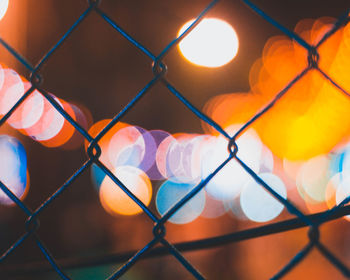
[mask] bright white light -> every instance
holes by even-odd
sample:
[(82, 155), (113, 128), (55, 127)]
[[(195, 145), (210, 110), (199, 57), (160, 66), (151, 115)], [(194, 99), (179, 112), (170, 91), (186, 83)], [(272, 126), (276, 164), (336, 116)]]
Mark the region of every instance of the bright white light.
[[(238, 196), (243, 186), (251, 177), (240, 165), (238, 162), (232, 159), (210, 180), (206, 186), (207, 193), (217, 200), (223, 200), (221, 201), (232, 199)], [(238, 157), (243, 161), (255, 172), (259, 172), (262, 148), (262, 144), (257, 134), (253, 129), (250, 129), (240, 136), (237, 141), (238, 149)], [(202, 157), (202, 179), (204, 179), (212, 173), (221, 164), (230, 156), (227, 148), (228, 142), (226, 138), (222, 137), (218, 137), (215, 142), (209, 143), (211, 146), (206, 154)], [(234, 125), (226, 128), (226, 130), (231, 136), (239, 129), (240, 125)]]
[[(241, 193), (240, 200), (241, 207), (245, 215), (251, 220), (258, 222), (266, 222), (271, 220), (278, 216), (281, 212), (283, 210), (284, 206), (266, 190), (260, 185), (252, 179), (245, 185), (245, 186)], [(271, 173), (261, 173), (260, 176), (262, 180), (281, 196), (285, 199), (287, 196), (286, 188), (284, 184), (279, 177)]]
[[(230, 62), (236, 55), (238, 51), (238, 38), (236, 33), (232, 26), (225, 21), (215, 18), (205, 18), (179, 43), (180, 50), (186, 59), (195, 64), (200, 66), (211, 67), (220, 67)], [(178, 33), (179, 37), (195, 20), (191, 20), (184, 24)]]
[(8, 8), (9, 0), (0, 0), (0, 21), (3, 18), (6, 13), (6, 12)]

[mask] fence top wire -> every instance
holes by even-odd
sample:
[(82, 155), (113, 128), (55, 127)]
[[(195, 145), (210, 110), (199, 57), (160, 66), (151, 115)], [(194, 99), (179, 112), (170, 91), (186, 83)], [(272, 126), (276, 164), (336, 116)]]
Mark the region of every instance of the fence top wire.
[[(204, 279), (203, 275), (184, 256), (181, 252), (210, 248), (230, 243), (273, 234), (303, 227), (309, 227), (307, 244), (271, 279), (280, 279), (293, 269), (310, 253), (311, 249), (316, 249), (346, 277), (350, 277), (350, 271), (347, 266), (320, 241), (320, 225), (343, 216), (350, 214), (350, 206), (344, 206), (349, 202), (350, 198), (329, 210), (317, 214), (307, 215), (300, 210), (293, 202), (281, 196), (257, 174), (238, 156), (239, 146), (237, 142), (239, 136), (249, 129), (252, 125), (279, 102), (301, 78), (311, 71), (316, 71), (332, 84), (345, 95), (349, 96), (348, 92), (337, 83), (319, 64), (319, 48), (341, 28), (349, 22), (349, 8), (341, 15), (330, 30), (314, 45), (307, 42), (296, 33), (290, 30), (273, 18), (251, 1), (245, 0), (240, 1), (266, 21), (306, 50), (308, 54), (308, 65), (299, 73), (281, 90), (275, 93), (275, 97), (249, 120), (231, 137), (217, 122), (197, 108), (185, 96), (167, 77), (167, 66), (164, 61), (169, 52), (181, 42), (203, 19), (221, 1), (215, 0), (209, 3), (197, 16), (194, 22), (180, 35), (169, 42), (159, 54), (155, 54), (125, 30), (104, 11), (100, 8), (101, 0), (89, 0), (85, 9), (74, 23), (42, 57), (34, 66), (23, 56), (14, 49), (4, 39), (0, 38), (0, 44), (20, 63), (30, 71), (29, 80), (32, 85), (8, 112), (0, 119), (0, 125), (4, 124), (35, 90), (41, 93), (46, 100), (60, 113), (89, 144), (87, 151), (88, 159), (51, 195), (34, 210), (30, 209), (4, 183), (0, 181), (0, 189), (23, 211), (27, 218), (24, 234), (3, 253), (0, 258), (1, 268), (0, 273), (3, 277), (53, 270), (63, 279), (71, 279), (64, 269), (70, 268), (124, 262), (108, 279), (117, 279), (123, 275), (141, 259), (154, 256), (171, 255), (196, 279)], [(119, 123), (156, 84), (162, 84), (168, 89), (168, 93), (174, 96), (199, 119), (211, 127), (228, 140), (229, 155), (217, 168), (181, 199), (161, 217), (143, 202), (107, 167), (100, 161), (101, 151), (99, 144), (103, 136)], [(93, 136), (74, 119), (70, 115), (59, 103), (59, 102), (42, 87), (43, 76), (41, 72), (42, 68), (71, 37), (74, 32), (78, 32), (80, 28), (91, 14), (98, 15), (105, 23), (114, 29), (115, 34), (124, 38), (150, 60), (153, 77), (129, 102), (97, 135)], [(154, 223), (152, 239), (141, 250), (89, 258), (75, 258), (58, 260), (51, 254), (49, 249), (43, 242), (38, 233), (40, 215), (60, 196), (64, 196), (66, 190), (94, 163), (142, 209), (148, 219)], [(166, 224), (173, 215), (194, 197), (231, 161), (235, 161), (263, 188), (267, 191), (277, 200), (286, 207), (287, 211), (295, 218), (225, 235), (192, 241), (172, 244), (166, 238)], [(34, 241), (48, 262), (10, 265), (4, 266), (3, 262), (25, 242)]]

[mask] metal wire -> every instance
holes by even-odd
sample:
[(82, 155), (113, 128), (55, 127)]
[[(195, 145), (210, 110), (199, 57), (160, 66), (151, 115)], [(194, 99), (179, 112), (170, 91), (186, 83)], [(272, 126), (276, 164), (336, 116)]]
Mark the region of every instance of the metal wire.
[[(350, 206), (343, 206), (348, 202), (349, 198), (339, 205), (327, 211), (318, 214), (310, 215), (305, 214), (289, 200), (282, 197), (276, 192), (257, 174), (246, 165), (237, 155), (238, 147), (235, 140), (254, 123), (273, 107), (293, 86), (302, 77), (311, 70), (316, 70), (335, 87), (346, 95), (350, 95), (342, 88), (325, 72), (318, 66), (318, 48), (340, 28), (349, 21), (349, 9), (336, 21), (332, 29), (324, 35), (316, 45), (311, 45), (294, 32), (289, 30), (271, 17), (250, 1), (246, 0), (240, 0), (260, 16), (308, 51), (309, 55), (309, 64), (284, 87), (280, 92), (276, 92), (275, 98), (243, 125), (233, 137), (229, 136), (221, 126), (194, 106), (166, 77), (167, 67), (163, 60), (172, 48), (178, 44), (203, 18), (219, 1), (213, 1), (198, 15), (196, 19), (183, 33), (169, 43), (158, 55), (154, 54), (124, 30), (103, 11), (99, 7), (100, 1), (89, 0), (86, 9), (62, 37), (48, 50), (34, 67), (20, 54), (0, 37), (0, 43), (22, 64), (30, 71), (30, 79), (32, 86), (0, 121), (0, 127), (13, 114), (21, 103), (31, 95), (34, 90), (38, 90), (54, 107), (89, 143), (87, 152), (88, 158), (84, 164), (74, 172), (74, 174), (35, 210), (30, 209), (4, 184), (0, 181), (0, 189), (23, 211), (27, 218), (25, 233), (0, 256), (0, 264), (19, 247), (25, 242), (34, 241), (49, 263), (31, 263), (2, 267), (0, 278), (10, 275), (20, 275), (53, 270), (63, 279), (70, 279), (64, 270), (69, 268), (121, 262), (125, 263), (107, 279), (116, 279), (122, 276), (140, 259), (154, 256), (171, 255), (198, 280), (206, 278), (184, 257), (181, 252), (203, 249), (291, 230), (302, 227), (309, 227), (309, 233), (306, 237), (308, 242), (281, 270), (270, 279), (280, 279), (295, 267), (315, 248), (346, 277), (350, 277), (350, 269), (326, 247), (320, 240), (319, 226), (329, 221), (350, 214)], [(229, 140), (229, 157), (217, 167), (215, 171), (197, 185), (193, 190), (180, 200), (160, 218), (142, 202), (99, 160), (101, 150), (98, 144), (102, 137), (112, 129), (135, 105), (157, 83), (161, 83), (197, 117), (209, 125), (223, 136)], [(41, 68), (70, 37), (73, 32), (78, 32), (79, 28), (92, 13), (99, 16), (118, 33), (127, 40), (150, 60), (154, 76), (110, 122), (99, 134), (93, 137), (83, 128), (41, 87), (42, 79), (40, 72)], [(134, 202), (138, 204), (154, 224), (152, 240), (138, 251), (97, 257), (90, 259), (70, 259), (56, 260), (39, 237), (38, 232), (40, 215), (60, 196), (64, 196), (64, 191), (71, 187), (72, 183), (84, 173), (94, 162), (102, 171), (114, 181)], [(282, 203), (295, 218), (283, 222), (279, 222), (221, 236), (188, 242), (173, 244), (166, 239), (166, 224), (169, 219), (203, 188), (231, 160), (236, 160), (251, 177), (277, 200)]]

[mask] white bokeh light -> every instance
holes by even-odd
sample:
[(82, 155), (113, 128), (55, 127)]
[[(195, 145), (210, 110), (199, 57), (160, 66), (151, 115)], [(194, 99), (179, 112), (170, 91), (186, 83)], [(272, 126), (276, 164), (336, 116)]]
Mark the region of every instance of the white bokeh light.
[(0, 21), (3, 18), (6, 13), (8, 8), (9, 0), (0, 0)]
[[(220, 67), (230, 62), (236, 55), (238, 51), (238, 38), (236, 33), (232, 26), (225, 21), (215, 18), (205, 18), (178, 44), (181, 52), (185, 58), (196, 65), (208, 67)], [(178, 34), (179, 37), (195, 20), (190, 20), (182, 26)]]
[(303, 195), (304, 191), (308, 197), (317, 202), (321, 202), (325, 201), (325, 197), (326, 189), (328, 183), (330, 179), (330, 173), (329, 169), (330, 165), (330, 161), (327, 155), (320, 155), (309, 160), (304, 163), (301, 167), (298, 174), (296, 182), (298, 189)]
[[(262, 186), (260, 185), (252, 179), (245, 185), (245, 186), (241, 193), (240, 200), (241, 207), (244, 213), (250, 220), (258, 222), (266, 222), (271, 220), (278, 216), (282, 212), (284, 205), (282, 204), (274, 197)], [(271, 173), (263, 173), (259, 175), (264, 182), (268, 185), (281, 196), (285, 199), (287, 196), (287, 192), (284, 184), (280, 178), (275, 175)]]
[[(238, 196), (243, 186), (251, 177), (242, 167), (238, 162), (232, 159), (210, 180), (206, 186), (207, 193), (217, 200), (223, 200), (221, 201), (232, 199)], [(237, 139), (238, 151), (237, 156), (243, 161), (255, 172), (259, 172), (262, 149), (262, 144), (257, 134), (253, 129), (249, 129)], [(230, 156), (227, 147), (229, 141), (225, 138), (220, 136), (216, 140), (209, 143), (210, 147), (207, 151), (202, 160), (202, 179), (204, 179), (212, 173), (221, 164)], [(231, 136), (239, 129), (240, 125), (234, 125), (227, 128), (226, 129)]]

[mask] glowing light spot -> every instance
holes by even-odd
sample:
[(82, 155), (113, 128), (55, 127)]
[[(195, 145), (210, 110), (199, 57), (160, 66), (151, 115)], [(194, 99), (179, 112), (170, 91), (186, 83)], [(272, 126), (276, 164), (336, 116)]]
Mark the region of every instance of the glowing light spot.
[(283, 167), (284, 171), (288, 178), (292, 180), (292, 181), (296, 181), (301, 167), (304, 162), (302, 161), (290, 161), (286, 159), (283, 159)]
[(164, 178), (168, 178), (172, 176), (171, 175), (168, 169), (167, 164), (167, 156), (169, 148), (172, 142), (177, 140), (171, 135), (170, 135), (164, 139), (163, 140), (158, 146), (156, 154), (156, 162), (157, 168), (160, 173)]
[[(39, 121), (43, 113), (44, 109), (44, 98), (36, 89), (30, 96), (26, 98), (22, 104), (17, 108), (8, 120), (8, 123), (13, 127), (17, 129), (26, 129), (32, 126)], [(31, 85), (29, 83), (25, 83), (24, 91), (27, 91)]]
[(304, 163), (300, 169), (297, 179), (297, 186), (302, 195), (304, 191), (307, 195), (307, 196), (316, 202), (321, 202), (325, 201), (325, 197), (326, 189), (328, 182), (330, 178), (329, 165), (330, 167), (330, 161), (328, 157), (323, 155), (311, 159)]
[(4, 86), (5, 76), (5, 69), (8, 67), (5, 65), (0, 63), (0, 99), (2, 95), (1, 91), (2, 93), (2, 87)]
[[(156, 200), (156, 206), (158, 211), (162, 216), (170, 209), (180, 200), (196, 186), (194, 184), (190, 184), (178, 183), (170, 181), (167, 181), (162, 184), (157, 193)], [(191, 222), (197, 218), (202, 212), (204, 208), (205, 204), (205, 192), (202, 190), (198, 193), (179, 209), (174, 215), (170, 217), (169, 222), (177, 224), (185, 224)]]
[(350, 196), (350, 177), (348, 176), (344, 178), (341, 180), (336, 191), (336, 204), (338, 205), (343, 202), (343, 200)]
[(186, 182), (186, 177), (184, 168), (182, 162), (182, 156), (184, 147), (183, 147), (182, 143), (175, 139), (175, 140), (171, 142), (167, 155), (166, 159), (167, 161), (167, 169), (169, 173), (167, 174), (170, 174), (169, 179), (170, 180), (178, 182)]
[(249, 220), (244, 213), (241, 206), (240, 201), (240, 197), (237, 197), (236, 199), (224, 201), (224, 206), (226, 210), (227, 208), (228, 213), (234, 216), (234, 218), (238, 218), (240, 220), (245, 221)]
[(198, 171), (197, 174), (192, 172), (192, 165), (193, 161), (192, 158), (192, 154), (195, 142), (193, 142), (197, 135), (185, 134), (180, 135), (176, 135), (178, 137), (171, 142), (166, 156), (167, 168), (169, 176), (169, 180), (186, 183), (197, 181), (199, 178), (200, 173)]
[[(350, 195), (350, 177), (345, 177), (339, 185), (336, 192), (336, 201), (337, 205), (341, 204), (341, 203), (345, 205), (346, 204), (348, 204)], [(350, 215), (348, 215), (344, 217), (348, 220), (350, 220)]]
[(191, 174), (192, 178), (196, 178), (196, 179), (201, 177), (202, 167), (202, 160), (205, 154), (211, 149), (212, 145), (216, 140), (216, 137), (214, 137), (210, 135), (200, 135), (195, 137), (190, 141), (188, 149), (189, 148), (191, 148), (192, 152), (191, 159), (190, 157), (191, 163)]
[[(27, 159), (25, 150), (21, 143), (16, 139), (12, 137), (5, 135), (0, 135), (0, 179), (3, 184), (13, 193), (19, 198), (23, 198), (25, 191), (28, 186), (27, 175)], [(0, 204), (10, 205), (14, 203), (1, 189), (0, 192)]]
[[(158, 180), (165, 179), (165, 178), (160, 172), (158, 169), (157, 162), (156, 157), (157, 159), (158, 148), (160, 144), (166, 138), (171, 135), (169, 133), (161, 130), (151, 130), (150, 133), (152, 136), (156, 145), (157, 149), (154, 153), (154, 155), (150, 155), (152, 158), (153, 163), (151, 167), (147, 170), (147, 174), (151, 180)], [(158, 157), (162, 155), (158, 154)]]
[(262, 152), (260, 162), (260, 172), (263, 173), (270, 173), (273, 171), (274, 167), (274, 160), (272, 152), (265, 146), (263, 144), (262, 148)]
[[(117, 185), (112, 180), (109, 176), (106, 176), (102, 182), (100, 189), (100, 200), (102, 205), (106, 211), (113, 215), (117, 214), (124, 215), (133, 215), (141, 213), (142, 209)], [(130, 166), (122, 166), (116, 168), (113, 173), (129, 190), (131, 192), (147, 206), (149, 205), (152, 195), (152, 186), (150, 180), (144, 172), (137, 168)]]
[[(123, 128), (129, 126), (128, 124), (121, 122), (119, 122), (110, 129), (108, 131), (98, 142), (99, 147), (100, 147), (102, 152), (100, 157), (99, 160), (103, 163), (109, 168), (113, 168), (113, 166), (109, 160), (109, 156), (108, 149), (110, 140), (117, 132), (118, 131)], [(95, 137), (113, 120), (111, 119), (105, 119), (95, 123), (95, 124), (91, 126), (89, 130), (89, 134), (93, 137)], [(85, 141), (85, 149), (87, 150), (89, 145), (89, 141)]]
[[(244, 213), (250, 220), (258, 222), (266, 222), (271, 220), (278, 216), (282, 211), (284, 207), (281, 203), (277, 200), (267, 191), (260, 185), (251, 179), (245, 186), (241, 193), (240, 200), (241, 207)], [(285, 199), (287, 196), (287, 192), (284, 184), (279, 177), (273, 174), (269, 173), (261, 173), (260, 176), (264, 182), (265, 182), (275, 191), (281, 196)]]
[[(233, 159), (226, 164), (209, 182), (206, 186), (207, 193), (217, 200), (225, 200), (232, 199), (238, 196), (243, 186), (251, 177), (240, 165), (240, 164)], [(258, 172), (260, 167), (260, 160), (262, 148), (262, 144), (254, 130), (250, 129), (240, 136), (237, 141), (238, 149), (238, 157), (248, 165), (254, 172)], [(218, 137), (216, 142), (204, 156), (202, 162), (202, 179), (206, 178), (210, 174), (229, 157), (229, 153), (227, 149), (228, 143), (227, 139), (220, 136)], [(232, 126), (226, 129), (231, 136), (240, 126)]]
[[(266, 112), (263, 117), (258, 119), (251, 127), (256, 130), (264, 144), (272, 151), (275, 156), (293, 161), (306, 160), (332, 151), (336, 145), (349, 139), (350, 131), (350, 99), (316, 70), (310, 70), (289, 88), (287, 93)], [(297, 43), (285, 36), (275, 36), (266, 43), (261, 58), (256, 61), (251, 69), (249, 77), (251, 89), (249, 93), (237, 93), (221, 95), (212, 99), (205, 107), (209, 115), (223, 127), (239, 122), (243, 123), (247, 121), (263, 108), (300, 73), (307, 68), (307, 51)], [(349, 53), (350, 24), (342, 27), (320, 46), (318, 52), (320, 57), (319, 66), (331, 76), (333, 81), (346, 91), (350, 91), (350, 80), (347, 70), (350, 64)], [(329, 20), (320, 19), (315, 21), (311, 20), (304, 21), (297, 25), (295, 32), (312, 45), (316, 45), (322, 36), (333, 27), (334, 20), (331, 25)], [(208, 125), (204, 125), (208, 132)]]
[[(92, 117), (90, 111), (83, 106), (79, 104), (79, 107), (75, 105), (70, 103), (69, 106), (73, 111), (75, 118), (76, 122), (83, 128), (86, 130), (91, 126), (92, 121)], [(74, 132), (71, 138), (65, 143), (62, 146), (63, 149), (71, 150), (79, 147), (83, 144), (85, 139), (82, 134), (77, 130), (79, 129), (74, 129)]]
[(197, 155), (198, 149), (201, 145), (201, 143), (205, 138), (206, 140), (206, 136), (200, 135), (194, 135), (182, 142), (183, 149), (182, 152), (182, 160), (181, 160), (184, 172), (185, 181), (182, 182), (192, 182), (196, 181), (200, 178), (201, 172), (200, 160), (198, 160)]
[[(200, 66), (211, 67), (220, 67), (230, 62), (236, 55), (238, 51), (238, 37), (231, 25), (224, 21), (216, 18), (205, 18), (185, 37), (182, 40), (179, 44), (180, 51), (186, 59), (195, 64)], [(190, 20), (182, 26), (178, 34), (179, 37), (195, 20)]]
[(339, 169), (340, 167), (340, 171), (345, 172), (349, 174), (350, 174), (350, 146), (348, 145), (344, 150), (342, 154), (339, 156), (341, 157), (340, 160), (339, 165), (340, 163)]
[[(32, 126), (24, 130), (26, 133), (35, 140), (39, 141), (43, 141), (48, 140), (52, 138), (58, 134), (61, 130), (64, 124), (65, 119), (51, 104), (51, 103), (44, 98), (44, 109), (43, 113), (38, 121)], [(62, 103), (55, 97), (53, 97), (60, 106), (63, 107)]]
[(24, 87), (23, 82), (20, 76), (14, 71), (10, 69), (5, 69), (4, 72), (4, 80), (0, 93), (0, 113), (1, 115), (5, 115), (16, 103), (20, 97), (24, 94)]
[(111, 139), (109, 143), (108, 152), (109, 156), (109, 160), (114, 167), (125, 165), (129, 165), (131, 166), (138, 167), (141, 163), (144, 157), (145, 153), (145, 142), (142, 136), (143, 129), (136, 127), (132, 126), (128, 126), (117, 131)]
[(95, 164), (92, 164), (91, 167), (91, 178), (94, 185), (97, 190), (99, 190), (101, 185), (105, 178), (107, 176), (105, 172), (103, 172), (101, 168)]
[(342, 182), (344, 177), (343, 174), (339, 173), (337, 173), (330, 179), (326, 187), (325, 197), (327, 205), (329, 209), (333, 208), (336, 204), (336, 194), (338, 187), (341, 183)]
[(0, 3), (0, 21), (3, 18), (7, 11), (9, 3), (9, 0), (1, 0)]
[(334, 153), (330, 154), (330, 166), (329, 168), (332, 175), (332, 176), (338, 173), (342, 172), (342, 167), (344, 156), (343, 147), (337, 150), (334, 150)]
[(144, 130), (142, 131), (141, 129), (142, 133), (139, 137), (143, 138), (142, 139), (138, 139), (137, 138), (136, 143), (142, 142), (143, 140), (144, 146), (144, 154), (142, 160), (139, 165), (138, 168), (139, 168), (144, 171), (148, 176), (148, 170), (154, 165), (156, 156), (157, 146), (156, 140), (154, 138), (152, 133), (148, 131)]
[[(49, 126), (48, 130), (54, 134), (56, 134), (48, 139), (49, 136), (46, 136), (47, 139), (44, 139), (40, 141), (41, 144), (47, 147), (56, 147), (61, 146), (69, 141), (69, 139), (73, 136), (75, 128), (57, 111), (56, 111), (59, 116), (57, 114), (57, 117), (53, 123)], [(55, 100), (59, 100), (62, 105), (63, 109), (71, 116), (74, 121), (76, 121), (76, 117), (74, 112), (72, 108), (69, 103), (61, 99), (57, 99)], [(55, 131), (53, 127), (54, 124), (57, 124), (58, 126), (57, 130)], [(63, 123), (61, 127), (61, 118), (63, 119)], [(57, 133), (54, 132), (58, 131)]]

